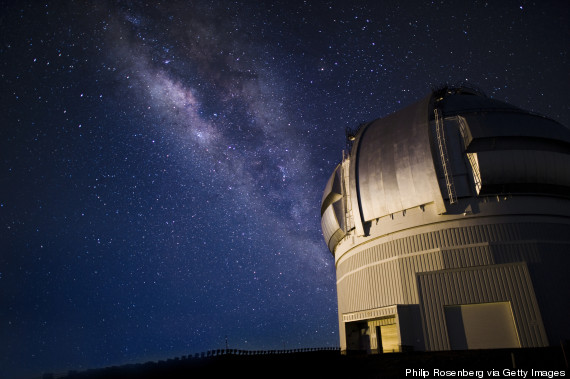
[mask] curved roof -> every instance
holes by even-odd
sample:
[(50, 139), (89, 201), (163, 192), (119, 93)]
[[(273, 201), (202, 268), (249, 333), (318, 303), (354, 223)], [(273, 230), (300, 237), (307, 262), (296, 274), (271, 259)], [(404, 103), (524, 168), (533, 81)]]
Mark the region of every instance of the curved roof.
[[(368, 123), (358, 131), (349, 156), (349, 165), (339, 165), (329, 179), (322, 200), (321, 212), (323, 233), (331, 251), (347, 232), (341, 178), (347, 174), (342, 171), (348, 169), (347, 208), (351, 209), (357, 235), (365, 235), (366, 223), (375, 219), (424, 204), (434, 203), (438, 213), (445, 213), (452, 195), (461, 198), (509, 192), (570, 194), (570, 129), (551, 119), (524, 111), (517, 107), (462, 88), (444, 89), (431, 93), (419, 101), (395, 113)], [(449, 182), (451, 180), (454, 193), (450, 192)]]
[(360, 214), (355, 220), (355, 226), (358, 232), (364, 235), (363, 221), (367, 221), (419, 205), (435, 202), (443, 208), (443, 200), (440, 192), (434, 165), (432, 159), (428, 126), (428, 109), (431, 95), (418, 102), (384, 118), (378, 119), (367, 125), (357, 136), (350, 155), (350, 192), (359, 196), (351, 196), (352, 209)]
[(469, 129), (472, 138), (519, 137), (545, 138), (570, 143), (570, 129), (559, 123), (546, 117), (528, 112), (504, 102), (482, 96), (462, 93), (453, 93), (443, 98), (437, 105), (443, 113), (443, 117), (462, 116), (468, 121)]
[(342, 199), (341, 178), (341, 165), (338, 165), (328, 181), (324, 192), (321, 204), (321, 225), (324, 237), (330, 250), (333, 251), (338, 242), (344, 237), (345, 231), (343, 227), (344, 223), (344, 212)]

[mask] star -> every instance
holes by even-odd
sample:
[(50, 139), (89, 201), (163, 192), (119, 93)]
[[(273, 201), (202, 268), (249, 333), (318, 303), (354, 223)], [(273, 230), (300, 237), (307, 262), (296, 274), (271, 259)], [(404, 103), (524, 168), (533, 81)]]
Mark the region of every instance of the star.
[(563, 95), (570, 92), (567, 70), (568, 15), (555, 4), (486, 3), (354, 2), (222, 2), (106, 3), (65, 2), (42, 4), (26, 1), (5, 5), (0, 33), (2, 97), (0, 158), (0, 287), (0, 377), (22, 377), (169, 358), (225, 347), (225, 335), (231, 348), (255, 350), (339, 346), (335, 264), (320, 231), (320, 200), (329, 175), (341, 160), (346, 128), (381, 117), (417, 100), (442, 83), (472, 82), (490, 96), (569, 124), (570, 113)]

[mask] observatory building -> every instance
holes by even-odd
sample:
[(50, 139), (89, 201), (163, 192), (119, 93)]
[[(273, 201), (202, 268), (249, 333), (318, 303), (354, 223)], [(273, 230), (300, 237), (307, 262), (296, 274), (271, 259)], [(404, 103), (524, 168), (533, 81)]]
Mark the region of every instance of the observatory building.
[(328, 181), (322, 198), (321, 217), (323, 236), (335, 259), (341, 351), (362, 350), (371, 352), (426, 351), (549, 346), (570, 338), (570, 129), (552, 120), (487, 97), (478, 91), (466, 88), (443, 88), (433, 92), (420, 101), (386, 117), (362, 125), (355, 131), (348, 134), (348, 150)]

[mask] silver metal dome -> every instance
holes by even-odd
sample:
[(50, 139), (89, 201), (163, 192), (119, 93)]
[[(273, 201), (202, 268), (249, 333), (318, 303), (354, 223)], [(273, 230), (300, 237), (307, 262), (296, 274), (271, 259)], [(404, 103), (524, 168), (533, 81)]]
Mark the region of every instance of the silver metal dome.
[[(352, 226), (358, 235), (366, 235), (366, 223), (384, 216), (433, 202), (439, 214), (459, 211), (451, 206), (459, 198), (520, 193), (570, 194), (570, 129), (551, 119), (524, 111), (506, 103), (488, 98), (481, 94), (464, 88), (445, 88), (430, 94), (420, 101), (386, 117), (372, 121), (360, 129), (350, 152), (347, 180), (350, 196), (343, 198), (342, 187), (343, 173), (339, 164), (327, 184), (323, 197), (321, 211), (323, 233), (330, 251)], [(355, 225), (346, 225), (348, 207)]]
[(340, 344), (342, 350), (390, 351), (536, 347), (570, 338), (570, 325), (567, 321), (570, 280), (566, 270), (570, 263), (570, 129), (553, 120), (520, 109), (465, 88), (442, 88), (398, 112), (363, 125), (354, 133), (346, 133), (352, 145), (327, 182), (321, 203), (321, 222), (325, 240), (335, 259), (337, 282)]

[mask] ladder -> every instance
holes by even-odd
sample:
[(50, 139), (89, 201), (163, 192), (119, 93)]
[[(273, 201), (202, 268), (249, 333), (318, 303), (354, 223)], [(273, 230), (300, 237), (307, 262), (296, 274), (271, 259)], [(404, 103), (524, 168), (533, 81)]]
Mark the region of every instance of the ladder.
[(352, 205), (350, 193), (349, 177), (350, 165), (350, 155), (345, 153), (343, 149), (343, 156), (341, 170), (341, 179), (342, 177), (341, 188), (343, 193), (343, 197), (345, 214), (345, 232), (348, 236), (349, 231), (355, 227), (354, 222), (352, 210)]
[(450, 204), (455, 203), (457, 198), (451, 170), (451, 165), (449, 161), (447, 149), (444, 129), (443, 120), (440, 116), (439, 109), (435, 108), (434, 110), (436, 127), (436, 133), (440, 156), (446, 184)]

